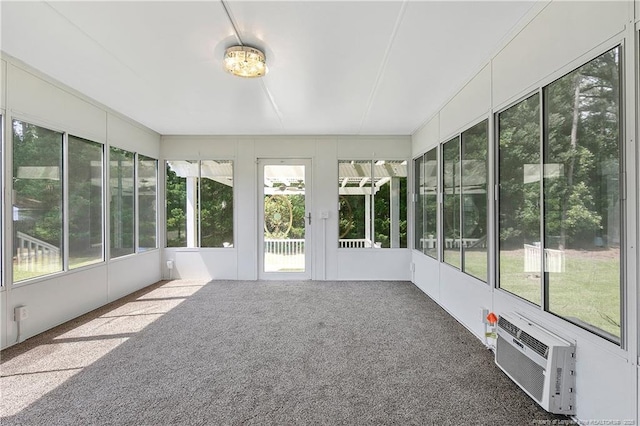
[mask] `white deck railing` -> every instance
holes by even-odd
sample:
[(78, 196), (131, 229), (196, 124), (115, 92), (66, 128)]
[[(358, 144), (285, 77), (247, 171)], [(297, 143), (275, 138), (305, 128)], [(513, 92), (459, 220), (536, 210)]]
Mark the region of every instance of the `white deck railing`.
[[(372, 241), (369, 239), (339, 239), (339, 248), (372, 248)], [(373, 248), (381, 248), (381, 243), (373, 243)]]
[[(565, 272), (565, 255), (564, 250), (544, 249), (545, 267), (544, 272)], [(535, 245), (524, 244), (524, 258), (525, 268), (524, 272), (541, 272), (541, 249), (539, 245)]]
[(266, 253), (281, 255), (292, 256), (304, 254), (304, 239), (265, 239), (264, 241), (265, 245), (264, 249)]
[(60, 260), (60, 249), (54, 245), (38, 239), (22, 232), (17, 232), (16, 262), (20, 266), (27, 270), (33, 269), (37, 266), (59, 265)]
[[(475, 247), (478, 248), (486, 248), (486, 241), (478, 242), (482, 239), (478, 238), (465, 238), (459, 239), (451, 238), (447, 238), (444, 240), (445, 248), (460, 248), (461, 246), (465, 248)], [(435, 238), (423, 238), (420, 240), (423, 248), (431, 248), (431, 249), (436, 247), (437, 239)]]
[(264, 239), (264, 267), (266, 272), (291, 271), (304, 271), (305, 267), (305, 254), (304, 239)]
[[(292, 259), (298, 256), (303, 256), (305, 252), (304, 249), (304, 239), (264, 239), (264, 251), (265, 255), (282, 257), (283, 256)], [(372, 247), (372, 241), (368, 239), (339, 239), (339, 248), (368, 248)], [(380, 243), (374, 243), (373, 247), (380, 248)], [(292, 261), (296, 264), (300, 261)]]

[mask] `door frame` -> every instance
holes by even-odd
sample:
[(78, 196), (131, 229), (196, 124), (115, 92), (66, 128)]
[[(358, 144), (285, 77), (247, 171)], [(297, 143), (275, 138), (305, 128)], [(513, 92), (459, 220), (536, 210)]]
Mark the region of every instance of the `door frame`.
[[(312, 158), (257, 158), (257, 196), (258, 200), (257, 205), (257, 216), (258, 220), (257, 227), (258, 238), (257, 251), (257, 276), (259, 280), (312, 280), (312, 230), (311, 226), (314, 221), (313, 217), (309, 220), (312, 210)], [(302, 272), (264, 272), (264, 236), (264, 167), (270, 165), (300, 165), (305, 167), (305, 235), (304, 242), (305, 270)]]

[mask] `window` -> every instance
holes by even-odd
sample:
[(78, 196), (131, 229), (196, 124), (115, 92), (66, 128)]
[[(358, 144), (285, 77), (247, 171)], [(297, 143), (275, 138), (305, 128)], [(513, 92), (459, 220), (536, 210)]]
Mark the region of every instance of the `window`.
[(540, 96), (536, 94), (500, 113), (497, 120), (498, 129), (499, 199), (498, 223), (499, 243), (499, 287), (538, 305), (541, 305), (540, 272), (540, 182), (541, 178), (540, 157)]
[(407, 199), (407, 161), (397, 160), (378, 160), (373, 162), (373, 196), (374, 232), (376, 244), (384, 248), (407, 248), (407, 208), (406, 203)]
[(415, 224), (414, 229), (414, 248), (420, 251), (424, 251), (426, 246), (424, 227), (424, 206), (425, 182), (424, 169), (425, 155), (414, 159), (414, 189), (415, 193), (414, 202), (414, 220)]
[(72, 136), (68, 136), (68, 213), (69, 217), (68, 240), (69, 244), (68, 263), (69, 269), (75, 268), (102, 261), (103, 255), (103, 145)]
[(134, 236), (134, 228), (135, 224), (134, 211), (134, 153), (117, 148), (111, 147), (110, 152), (110, 245), (111, 250), (110, 257), (115, 258), (134, 253), (135, 249)]
[(233, 161), (227, 160), (190, 161), (176, 160), (167, 161), (166, 174), (166, 185), (167, 247), (234, 247), (233, 207)]
[(13, 120), (13, 189), (14, 193), (13, 208), (14, 252), (13, 275), (14, 283), (55, 272), (62, 271), (63, 235), (62, 200), (62, 154), (63, 134), (21, 121)]
[[(622, 170), (623, 149), (620, 140), (621, 117), (620, 50), (618, 46), (542, 89), (542, 125), (540, 118), (540, 94), (535, 95), (500, 113), (497, 118), (499, 137), (499, 283), (500, 287), (540, 306), (545, 310), (616, 342), (620, 342), (621, 330), (622, 275), (621, 268), (624, 208), (619, 189)], [(544, 130), (541, 151), (540, 128)]]
[[(0, 266), (0, 287), (3, 287), (5, 283), (4, 264), (4, 226), (4, 197), (3, 190), (0, 190)], [(5, 151), (4, 144), (5, 140), (4, 135), (4, 117), (0, 113), (0, 188), (4, 188), (4, 158), (3, 154)]]
[(356, 248), (371, 247), (371, 174), (371, 161), (352, 160), (354, 161), (339, 161), (339, 248)]
[(414, 210), (415, 220), (415, 237), (414, 248), (421, 251), (429, 256), (437, 259), (438, 255), (438, 230), (437, 221), (438, 199), (438, 173), (437, 148), (433, 148), (422, 156), (414, 160), (415, 176), (415, 189), (416, 193)]
[(157, 224), (157, 160), (138, 154), (137, 159), (137, 178), (138, 200), (138, 251), (140, 252), (152, 249), (157, 248), (156, 234)]
[[(197, 230), (191, 228), (195, 226), (195, 216), (197, 195), (195, 182), (197, 181), (199, 174), (197, 162), (183, 161), (169, 161), (166, 165), (166, 238), (167, 247), (196, 247), (195, 235)], [(190, 239), (187, 238), (187, 207), (189, 207), (190, 215), (194, 217), (190, 224)], [(189, 191), (187, 191), (187, 180), (189, 180)], [(186, 203), (189, 198), (189, 204)]]
[(443, 234), (444, 238), (443, 257), (443, 261), (457, 268), (461, 269), (461, 246), (460, 242), (461, 236), (460, 221), (461, 217), (460, 206), (461, 170), (460, 169), (460, 150), (459, 137), (456, 137), (443, 144)]
[(339, 165), (339, 180), (338, 185), (340, 200), (340, 209), (339, 248), (407, 248), (407, 160), (340, 160)]
[(232, 247), (234, 242), (233, 223), (233, 161), (201, 161), (200, 199), (200, 213), (201, 247)]
[(438, 258), (438, 239), (439, 231), (437, 218), (438, 206), (438, 190), (439, 168), (437, 148), (433, 148), (424, 155), (424, 179), (425, 183), (424, 192), (423, 214), (424, 226), (424, 236), (425, 240), (424, 251), (427, 255), (436, 259)]
[(462, 255), (462, 270), (467, 273), (481, 280), (486, 282), (488, 278), (487, 235), (487, 226), (488, 222), (487, 211), (487, 181), (488, 171), (487, 166), (488, 144), (488, 121), (484, 120), (461, 134), (461, 212), (462, 216), (461, 225), (462, 237), (461, 241)]
[(620, 186), (621, 167), (620, 120), (620, 48), (615, 48), (544, 88), (545, 105), (544, 170), (543, 192), (544, 196), (544, 224), (545, 278), (549, 311), (587, 328), (595, 327), (605, 335), (620, 339), (621, 315), (621, 244), (622, 240)]
[[(63, 134), (14, 119), (13, 124), (13, 188), (14, 192), (13, 213), (13, 281), (17, 282), (64, 270), (70, 270), (105, 261), (104, 206), (104, 166), (105, 151), (102, 144), (69, 135), (65, 138)], [(112, 147), (109, 152), (110, 181), (109, 186), (111, 259), (135, 252), (135, 179), (134, 163), (135, 153)], [(140, 155), (138, 161), (139, 238), (141, 250), (156, 247), (156, 209), (157, 161)]]
[[(442, 213), (443, 241), (442, 260), (466, 273), (486, 282), (488, 277), (487, 234), (488, 219), (487, 212), (487, 189), (488, 121), (484, 120), (442, 145), (443, 168), (442, 179)], [(427, 221), (428, 235), (426, 240), (431, 248), (426, 253), (433, 257), (437, 257), (437, 247), (433, 237), (437, 228), (437, 219), (435, 213), (437, 206), (437, 153), (435, 149), (428, 153), (427, 167), (429, 194), (426, 205), (426, 217), (431, 219)]]

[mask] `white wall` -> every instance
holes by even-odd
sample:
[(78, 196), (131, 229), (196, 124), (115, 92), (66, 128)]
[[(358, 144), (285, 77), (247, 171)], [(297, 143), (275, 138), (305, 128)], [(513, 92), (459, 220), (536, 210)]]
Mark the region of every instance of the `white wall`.
[[(254, 280), (258, 278), (258, 214), (258, 159), (312, 159), (312, 217), (319, 218), (322, 211), (329, 211), (329, 217), (325, 220), (313, 220), (311, 228), (312, 280), (356, 280), (369, 279), (406, 280), (410, 279), (409, 269), (410, 249), (388, 249), (338, 250), (338, 159), (392, 159), (409, 160), (411, 151), (410, 137), (286, 136), (251, 136), (239, 137), (217, 136), (163, 136), (161, 144), (161, 158), (167, 160), (194, 160), (223, 159), (234, 160), (234, 184), (235, 188), (234, 216), (236, 241), (233, 248), (165, 248), (164, 260), (174, 260), (173, 277), (209, 279), (237, 279)], [(169, 271), (165, 269), (164, 274), (168, 277)]]
[(411, 256), (409, 249), (384, 249), (380, 250), (372, 249), (338, 249), (337, 259), (338, 267), (337, 280), (383, 280), (390, 281), (403, 280), (407, 281), (411, 279), (411, 272), (410, 268)]
[(5, 110), (6, 106), (6, 80), (7, 64), (5, 60), (0, 60), (0, 108)]
[[(635, 271), (637, 278), (637, 284), (635, 290), (635, 298), (637, 305), (635, 313), (635, 323), (640, 324), (640, 274), (638, 271), (638, 265), (640, 265), (640, 250), (636, 249), (636, 254)], [(635, 0), (635, 16), (636, 20), (635, 29), (637, 36), (635, 50), (640, 49), (640, 0)], [(636, 114), (640, 116), (640, 58), (636, 59), (636, 91), (637, 95), (636, 104)], [(640, 325), (639, 325), (636, 334), (638, 353), (636, 368), (636, 382), (639, 388), (636, 392), (640, 393)], [(636, 150), (635, 154), (636, 164), (636, 171), (640, 170), (640, 153), (638, 148), (638, 144), (640, 140), (640, 123), (636, 123), (636, 145), (635, 143)], [(640, 217), (637, 218), (636, 225), (636, 241), (640, 241)], [(640, 211), (640, 195), (637, 195), (640, 191), (636, 191), (635, 198), (636, 211)], [(640, 172), (636, 172), (636, 188), (640, 188)], [(640, 418), (640, 402), (638, 402), (636, 418), (637, 423)], [(637, 395), (637, 396), (640, 401), (640, 395)], [(632, 298), (632, 294), (628, 296)]]
[[(5, 60), (0, 60), (0, 112), (4, 118), (6, 105), (6, 76), (7, 64)], [(7, 309), (6, 300), (6, 292), (0, 289), (0, 318), (4, 318), (5, 313)], [(2, 152), (0, 156), (0, 184), (0, 197), (4, 197), (3, 175), (4, 159), (4, 152)], [(4, 324), (0, 324), (0, 348), (6, 347), (6, 328)], [(0, 226), (2, 229), (0, 232), (3, 236), (5, 231), (2, 219), (4, 215), (4, 210), (0, 207)], [(4, 284), (4, 278), (2, 274), (4, 267), (2, 258), (0, 256), (0, 279)], [(3, 253), (4, 246), (4, 242), (0, 242), (0, 253)], [(2, 138), (4, 139), (5, 135), (3, 133)], [(1, 146), (0, 151), (4, 148)], [(1, 202), (0, 205), (4, 205)]]
[(551, 3), (528, 25), (495, 56), (491, 62), (492, 68), (492, 81), (493, 107), (499, 106), (521, 97), (527, 91), (531, 89), (539, 82), (553, 73), (563, 70), (570, 71), (592, 50), (608, 42), (614, 37), (619, 38), (629, 20), (629, 2), (619, 1), (591, 2), (592, 1), (576, 2), (555, 1)]
[[(415, 264), (413, 282), (483, 341), (484, 326), (481, 322), (480, 308), (488, 308), (497, 313), (513, 311), (521, 312), (553, 331), (577, 342), (576, 398), (577, 418), (593, 422), (608, 420), (638, 422), (639, 343), (638, 310), (640, 281), (636, 266), (640, 261), (637, 248), (639, 223), (638, 202), (640, 163), (637, 147), (639, 99), (634, 98), (639, 82), (637, 34), (632, 28), (640, 13), (637, 0), (635, 11), (632, 2), (571, 2), (557, 1), (547, 5), (503, 45), (480, 72), (471, 80), (412, 136), (412, 152), (415, 157), (445, 141), (452, 135), (465, 129), (482, 117), (488, 117), (539, 87), (546, 84), (619, 43), (624, 42), (627, 68), (625, 83), (627, 87), (626, 119), (627, 183), (628, 203), (627, 220), (626, 270), (628, 282), (626, 304), (627, 347), (624, 349), (527, 303), (492, 286), (495, 275), (492, 270), (490, 284), (482, 283), (417, 251), (412, 251), (412, 260)], [(495, 230), (492, 223), (490, 233)]]
[(440, 125), (439, 114), (437, 114), (423, 125), (412, 137), (412, 152), (414, 153), (414, 157), (418, 154), (424, 153), (434, 147), (437, 146), (440, 140)]
[(475, 76), (468, 82), (462, 90), (443, 107), (439, 113), (440, 127), (440, 135), (446, 138), (453, 136), (455, 132), (459, 132), (461, 127), (465, 128), (477, 123), (481, 117), (485, 118), (490, 109), (490, 91), (491, 77), (490, 66), (487, 65)]
[(8, 63), (7, 84), (8, 88), (7, 99), (10, 116), (54, 130), (65, 131), (71, 134), (105, 144), (106, 138), (106, 120), (107, 112), (85, 100), (57, 86), (35, 74), (16, 65)]
[(145, 252), (120, 258), (112, 259), (108, 264), (107, 279), (107, 297), (109, 302), (116, 300), (124, 296), (158, 281), (161, 280), (161, 269), (160, 265), (161, 257), (161, 250), (150, 250)]
[(133, 123), (129, 120), (114, 114), (107, 114), (107, 143), (111, 146), (137, 153), (154, 158), (158, 158), (159, 152), (159, 135), (151, 130), (142, 127)]
[[(99, 307), (118, 298), (158, 281), (161, 277), (161, 251), (157, 249), (78, 269), (37, 278), (13, 286), (11, 277), (12, 259), (11, 238), (3, 238), (4, 250), (3, 269), (6, 281), (0, 291), (0, 343), (2, 348), (12, 345), (17, 341), (17, 323), (13, 321), (13, 307), (21, 305), (28, 306), (29, 318), (21, 323), (21, 339), (25, 339)], [(11, 57), (5, 55), (0, 63), (1, 107), (6, 108), (4, 140), (8, 142), (11, 138), (11, 119), (17, 119), (98, 142), (108, 146), (112, 145), (150, 156), (158, 159), (160, 136), (154, 132), (43, 75)], [(11, 194), (11, 166), (3, 168), (6, 185), (4, 189), (4, 233), (12, 235)], [(6, 142), (5, 161), (11, 157), (11, 144)]]
[[(0, 291), (0, 318), (4, 321), (5, 316), (6, 318), (7, 304), (6, 291)], [(7, 331), (5, 325), (3, 321), (0, 328), (0, 348), (8, 347), (7, 340)]]

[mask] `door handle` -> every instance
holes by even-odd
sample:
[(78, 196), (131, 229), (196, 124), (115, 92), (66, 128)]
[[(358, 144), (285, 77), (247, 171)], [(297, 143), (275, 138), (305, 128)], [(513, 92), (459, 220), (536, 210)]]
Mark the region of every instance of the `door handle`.
[(307, 215), (308, 220), (308, 224), (311, 225), (311, 213), (310, 211)]

